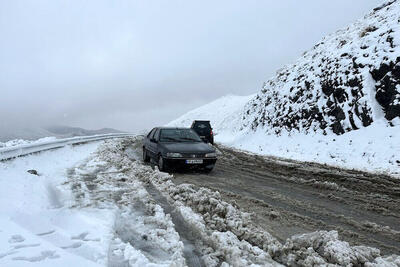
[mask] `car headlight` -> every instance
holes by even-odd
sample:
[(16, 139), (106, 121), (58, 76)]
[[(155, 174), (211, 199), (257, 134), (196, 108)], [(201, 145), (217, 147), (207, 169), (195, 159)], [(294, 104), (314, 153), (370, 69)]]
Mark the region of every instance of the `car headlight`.
[(213, 153), (208, 153), (204, 156), (207, 157), (211, 157), (209, 158), (213, 157), (216, 157), (217, 156), (216, 152), (211, 152)]
[(178, 158), (182, 157), (182, 154), (181, 153), (177, 153), (169, 152), (168, 154), (167, 152), (167, 157)]

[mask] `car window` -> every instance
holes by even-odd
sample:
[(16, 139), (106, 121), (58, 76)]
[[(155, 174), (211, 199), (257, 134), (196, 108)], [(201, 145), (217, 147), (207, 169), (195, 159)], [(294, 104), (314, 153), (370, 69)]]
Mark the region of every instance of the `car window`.
[(148, 133), (147, 138), (150, 138), (154, 132), (155, 130), (155, 128), (154, 128)]
[(211, 127), (209, 122), (197, 122), (195, 123), (194, 124), (194, 128), (201, 129), (210, 129)]
[(154, 134), (154, 139), (157, 141), (159, 141), (160, 129), (157, 129)]
[(191, 129), (162, 129), (160, 132), (160, 142), (201, 142), (201, 140), (197, 133), (195, 132)]

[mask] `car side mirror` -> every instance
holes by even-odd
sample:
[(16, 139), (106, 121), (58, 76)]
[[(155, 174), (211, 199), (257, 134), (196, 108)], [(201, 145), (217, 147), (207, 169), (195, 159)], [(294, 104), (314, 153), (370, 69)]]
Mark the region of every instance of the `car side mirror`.
[(154, 143), (157, 143), (157, 140), (155, 138), (151, 138), (150, 141)]

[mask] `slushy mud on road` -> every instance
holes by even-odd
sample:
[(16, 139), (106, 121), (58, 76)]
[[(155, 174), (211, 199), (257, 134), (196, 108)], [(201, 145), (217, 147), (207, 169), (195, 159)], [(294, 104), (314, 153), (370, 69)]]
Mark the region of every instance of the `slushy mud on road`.
[(224, 147), (217, 146), (221, 153), (214, 171), (207, 175), (199, 173), (175, 173), (173, 182), (177, 184), (188, 183), (218, 191), (220, 192), (224, 200), (235, 204), (243, 211), (251, 213), (252, 222), (271, 233), (282, 242), (294, 234), (298, 234), (320, 230), (337, 230), (342, 238), (353, 245), (366, 245), (378, 248), (385, 254), (400, 254), (400, 181), (387, 176), (340, 169), (312, 163), (304, 163), (250, 154)]

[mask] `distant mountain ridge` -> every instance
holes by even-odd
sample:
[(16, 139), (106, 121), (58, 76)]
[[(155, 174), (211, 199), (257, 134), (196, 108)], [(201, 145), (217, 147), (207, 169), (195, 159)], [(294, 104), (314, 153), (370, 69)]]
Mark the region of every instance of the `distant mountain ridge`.
[(48, 137), (69, 138), (67, 137), (81, 136), (101, 134), (122, 133), (122, 131), (117, 130), (110, 128), (105, 128), (97, 130), (88, 130), (83, 128), (77, 127), (64, 126), (56, 125), (57, 126), (37, 127), (30, 127), (8, 128), (0, 128), (0, 142), (5, 142), (16, 139), (31, 140), (35, 140), (41, 138)]
[(101, 134), (122, 133), (121, 131), (110, 128), (104, 128), (96, 130), (88, 130), (83, 128), (77, 127), (61, 126), (57, 125), (59, 126), (53, 126), (45, 127), (46, 130), (57, 135), (77, 136), (92, 135)]

